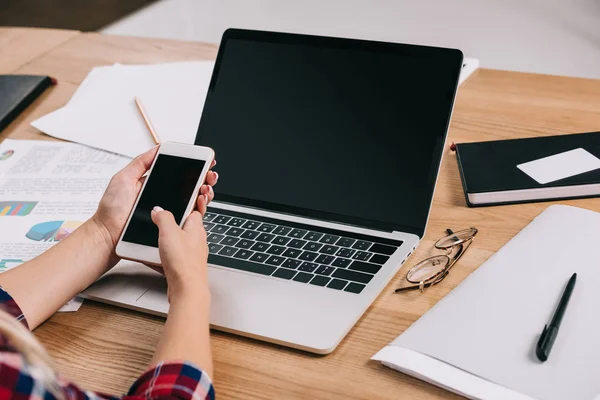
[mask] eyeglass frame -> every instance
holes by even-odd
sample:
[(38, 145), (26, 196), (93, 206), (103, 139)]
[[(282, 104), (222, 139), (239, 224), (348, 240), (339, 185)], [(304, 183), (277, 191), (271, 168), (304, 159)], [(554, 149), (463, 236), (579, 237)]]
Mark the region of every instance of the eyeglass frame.
[[(434, 246), (437, 249), (442, 250), (446, 250), (446, 255), (449, 259), (448, 265), (441, 271), (432, 277), (422, 281), (415, 285), (403, 287), (395, 289), (394, 293), (401, 293), (419, 289), (423, 294), (424, 290), (441, 282), (449, 273), (452, 268), (464, 254), (471, 245), (478, 232), (478, 228), (473, 227), (461, 230), (461, 231), (470, 229), (474, 231), (470, 237), (449, 247), (441, 247), (437, 244), (444, 239), (456, 233), (450, 229), (446, 229), (447, 235), (437, 240)], [(405, 279), (408, 281), (408, 277), (413, 270), (419, 265), (428, 260), (439, 256), (431, 256), (413, 265), (405, 275)], [(459, 248), (452, 258), (450, 256), (456, 247)]]

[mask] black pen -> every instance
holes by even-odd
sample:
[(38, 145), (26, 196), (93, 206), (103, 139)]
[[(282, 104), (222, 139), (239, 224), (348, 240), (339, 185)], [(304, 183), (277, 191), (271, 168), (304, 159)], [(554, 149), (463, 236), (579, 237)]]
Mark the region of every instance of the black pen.
[(547, 360), (558, 333), (559, 328), (564, 315), (576, 282), (577, 275), (575, 272), (569, 280), (562, 296), (562, 297), (549, 325), (545, 325), (544, 329), (536, 346), (536, 354), (539, 360), (543, 362)]

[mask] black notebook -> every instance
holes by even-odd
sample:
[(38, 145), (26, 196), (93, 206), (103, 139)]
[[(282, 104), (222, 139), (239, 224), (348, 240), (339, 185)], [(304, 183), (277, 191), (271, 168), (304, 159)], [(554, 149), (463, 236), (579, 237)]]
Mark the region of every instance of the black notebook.
[(49, 86), (53, 84), (53, 80), (49, 77), (45, 76), (17, 75), (0, 75), (0, 132), (11, 122)]
[(477, 206), (506, 204), (579, 198), (600, 196), (600, 132), (484, 142), (456, 144), (456, 153), (467, 204), (472, 207)]

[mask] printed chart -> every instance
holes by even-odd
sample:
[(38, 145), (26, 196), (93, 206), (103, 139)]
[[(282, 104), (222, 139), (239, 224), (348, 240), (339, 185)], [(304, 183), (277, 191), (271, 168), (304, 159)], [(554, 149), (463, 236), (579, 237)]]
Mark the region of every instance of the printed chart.
[(15, 201), (7, 201), (9, 202), (2, 201), (0, 204), (0, 216), (25, 216), (29, 214), (37, 204), (37, 202)]
[(5, 160), (9, 158), (14, 154), (14, 150), (8, 150), (0, 154), (0, 161), (1, 161)]
[(36, 241), (51, 242), (58, 242), (65, 238), (81, 225), (81, 222), (77, 221), (49, 221), (33, 225), (25, 236), (29, 239)]
[(19, 259), (1, 259), (0, 262), (0, 272), (3, 272), (9, 269), (22, 263), (23, 263), (23, 260)]

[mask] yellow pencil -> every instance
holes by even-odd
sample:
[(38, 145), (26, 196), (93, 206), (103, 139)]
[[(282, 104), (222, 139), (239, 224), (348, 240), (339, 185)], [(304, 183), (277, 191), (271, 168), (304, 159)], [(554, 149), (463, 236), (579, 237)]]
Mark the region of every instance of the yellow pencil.
[(159, 137), (154, 129), (152, 124), (141, 102), (138, 97), (135, 97), (134, 99), (137, 107), (150, 133), (154, 141), (158, 146), (160, 143)]

